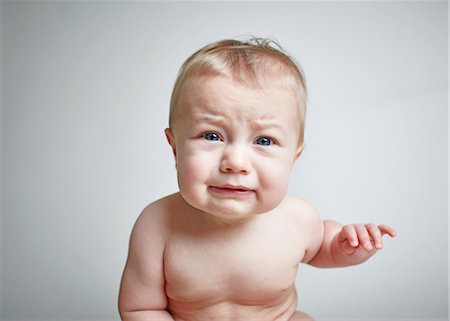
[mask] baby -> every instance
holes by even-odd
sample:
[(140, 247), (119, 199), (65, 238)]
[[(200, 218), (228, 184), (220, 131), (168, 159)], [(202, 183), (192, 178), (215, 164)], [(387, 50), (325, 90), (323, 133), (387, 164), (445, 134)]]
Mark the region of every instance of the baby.
[(171, 100), (169, 126), (165, 132), (175, 158), (180, 192), (161, 199), (147, 206), (138, 218), (131, 235), (129, 252), (121, 283), (119, 298), (119, 309), (122, 320), (175, 320), (179, 321), (230, 320), (234, 321), (311, 320), (305, 313), (296, 312), (297, 300), (295, 281), (299, 263), (305, 263), (318, 267), (341, 267), (363, 263), (383, 247), (382, 238), (384, 234), (395, 237), (395, 231), (386, 225), (364, 224), (343, 225), (331, 220), (322, 221), (312, 205), (297, 197), (286, 195), (289, 176), (295, 162), (300, 156), (304, 147), (304, 129), (306, 106), (306, 88), (303, 75), (297, 64), (272, 41), (261, 39), (252, 39), (248, 41), (225, 40), (208, 45), (195, 53), (183, 64), (175, 84)]

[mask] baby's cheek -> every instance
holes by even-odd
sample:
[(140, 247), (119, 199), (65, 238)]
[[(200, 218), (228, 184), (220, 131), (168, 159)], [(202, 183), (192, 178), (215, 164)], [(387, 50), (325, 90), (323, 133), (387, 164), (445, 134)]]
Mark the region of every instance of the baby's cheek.
[(283, 163), (271, 162), (266, 164), (266, 166), (261, 166), (259, 171), (260, 175), (260, 181), (268, 187), (275, 187), (279, 188), (287, 184), (288, 179), (290, 171), (288, 166)]
[(201, 202), (201, 199), (198, 186), (199, 186), (198, 181), (198, 177), (195, 176), (198, 174), (195, 170), (190, 170), (190, 168), (185, 166), (187, 164), (184, 164), (178, 168), (178, 183), (180, 192), (185, 201), (194, 207), (198, 207)]
[(275, 166), (271, 168), (267, 168), (264, 172), (264, 174), (260, 175), (260, 185), (266, 193), (265, 197), (269, 199), (273, 203), (281, 202), (281, 200), (285, 197), (287, 190), (289, 179), (289, 173), (286, 169), (281, 166)]
[(202, 158), (196, 157), (186, 157), (182, 159), (181, 158), (178, 167), (178, 181), (180, 189), (183, 192), (191, 194), (192, 193), (198, 193), (197, 189), (201, 186), (205, 185), (208, 175), (209, 170), (207, 165)]

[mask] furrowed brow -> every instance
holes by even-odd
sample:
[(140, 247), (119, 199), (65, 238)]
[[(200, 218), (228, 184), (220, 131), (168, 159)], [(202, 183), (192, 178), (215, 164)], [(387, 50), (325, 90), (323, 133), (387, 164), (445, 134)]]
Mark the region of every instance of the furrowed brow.
[(258, 130), (272, 129), (276, 129), (282, 131), (284, 134), (284, 129), (276, 122), (269, 119), (257, 119), (253, 120), (251, 125), (253, 129)]
[(224, 120), (222, 116), (210, 114), (200, 114), (195, 117), (195, 122), (198, 123), (204, 123), (215, 124), (219, 125), (224, 123)]

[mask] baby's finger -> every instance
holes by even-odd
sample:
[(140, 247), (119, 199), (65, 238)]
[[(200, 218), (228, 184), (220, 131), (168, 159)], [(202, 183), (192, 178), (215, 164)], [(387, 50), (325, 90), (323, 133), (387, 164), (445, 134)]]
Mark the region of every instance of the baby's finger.
[(366, 227), (373, 241), (376, 248), (378, 249), (382, 249), (383, 245), (382, 242), (382, 235), (380, 230), (379, 227), (374, 224), (367, 224)]
[(340, 242), (348, 242), (352, 247), (356, 247), (359, 245), (357, 233), (355, 229), (354, 225), (345, 225), (342, 229), (340, 236), (338, 240)]
[(372, 246), (369, 233), (368, 232), (365, 225), (361, 224), (359, 224), (355, 226), (358, 237), (360, 243), (366, 251), (370, 251), (372, 250)]
[(388, 234), (389, 236), (394, 237), (397, 235), (396, 231), (392, 228), (386, 225), (378, 225), (378, 226), (380, 230), (382, 235)]

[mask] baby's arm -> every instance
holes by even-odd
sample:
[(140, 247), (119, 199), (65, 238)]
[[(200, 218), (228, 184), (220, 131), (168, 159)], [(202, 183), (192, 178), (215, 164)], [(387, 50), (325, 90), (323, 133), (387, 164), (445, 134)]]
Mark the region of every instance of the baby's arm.
[(152, 320), (165, 321), (174, 320), (169, 313), (165, 310), (167, 306), (167, 300), (164, 289), (165, 280), (163, 268), (164, 238), (164, 233), (162, 232), (160, 215), (153, 213), (149, 208), (141, 214), (134, 227), (131, 236), (127, 262), (123, 274), (120, 288), (119, 299), (119, 310), (122, 321), (148, 321)]
[(357, 224), (343, 225), (335, 221), (327, 220), (323, 222), (323, 232), (322, 243), (319, 251), (308, 263), (311, 265), (319, 267), (340, 267), (359, 264), (367, 260), (383, 247), (382, 240), (382, 236), (387, 234), (394, 238), (397, 234), (393, 229), (385, 225), (365, 224)]

